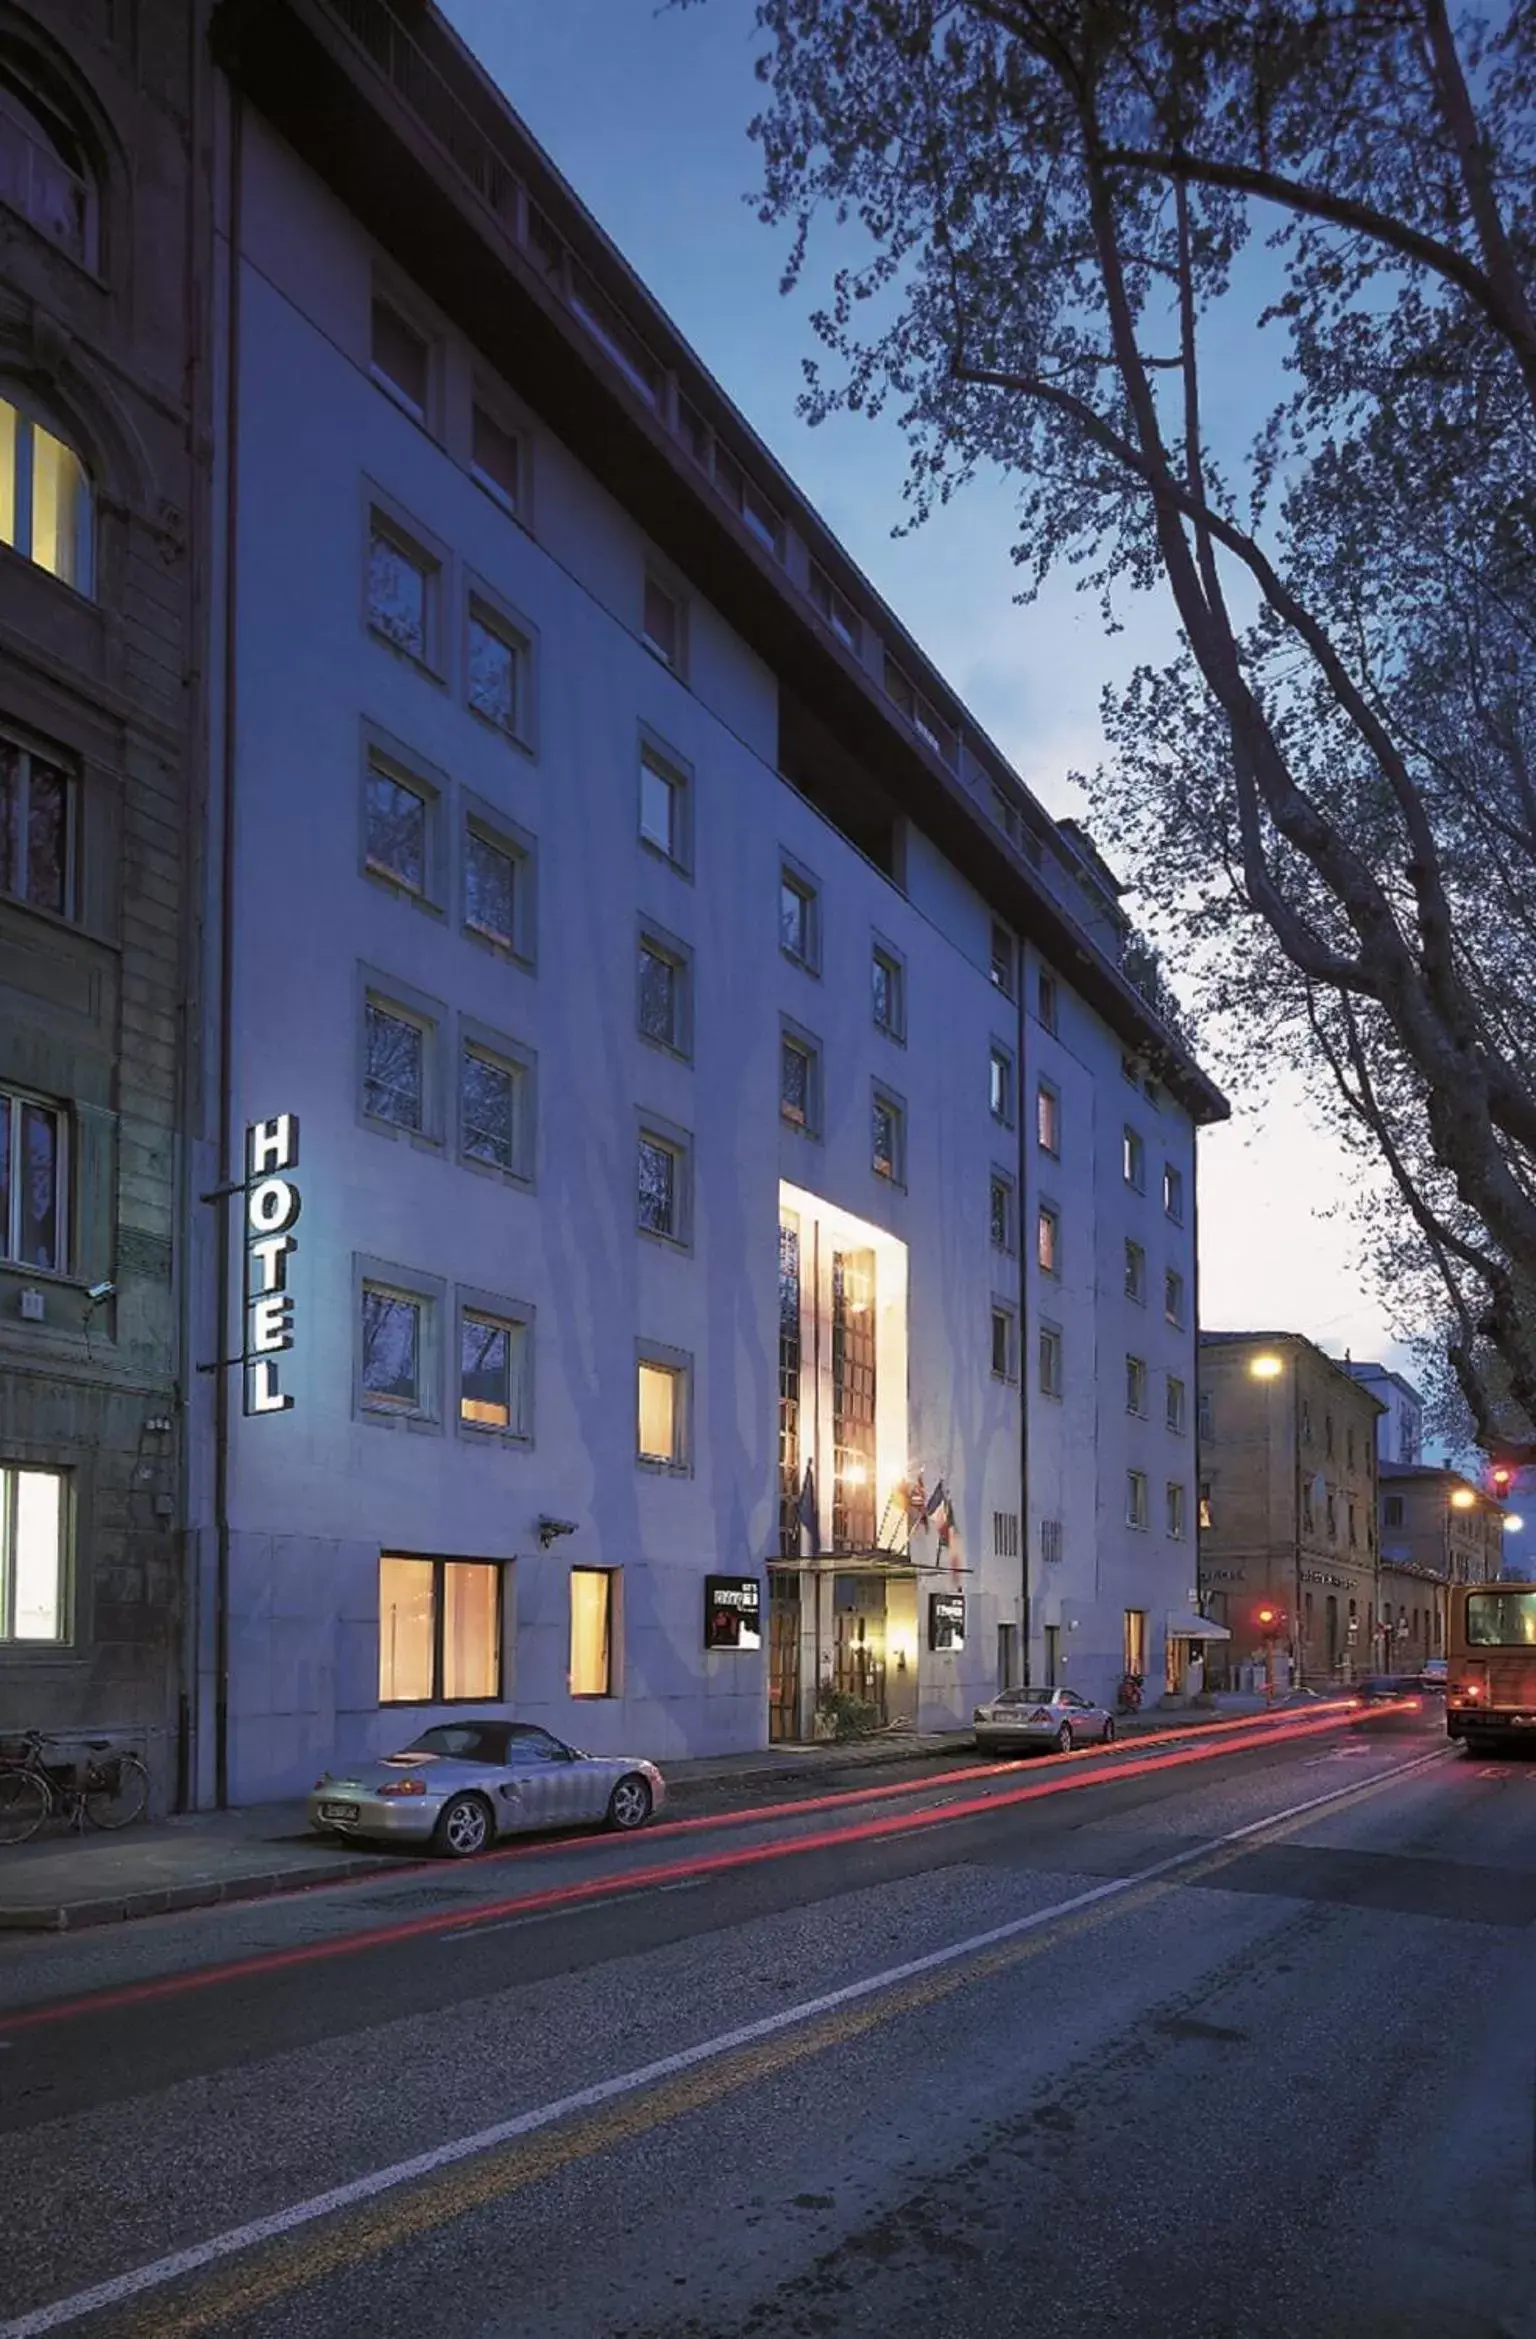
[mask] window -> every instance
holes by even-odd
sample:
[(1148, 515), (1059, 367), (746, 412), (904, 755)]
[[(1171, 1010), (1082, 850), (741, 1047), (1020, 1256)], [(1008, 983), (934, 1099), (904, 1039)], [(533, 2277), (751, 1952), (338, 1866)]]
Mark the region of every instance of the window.
[(532, 1060), (513, 1052), (506, 1042), (499, 1048), (479, 1038), (461, 1039), (459, 1074), (459, 1137), (462, 1158), (523, 1182), (531, 1181), (533, 1170)]
[(1353, 1424), (1347, 1427), (1346, 1442), (1347, 1467), (1351, 1470), (1355, 1469), (1356, 1457), (1356, 1436)]
[(32, 906), (66, 917), (74, 913), (73, 825), (74, 793), (70, 777), (62, 767), (0, 735), (0, 891)]
[(995, 1170), (990, 1177), (990, 1238), (993, 1247), (1005, 1253), (1011, 1253), (1016, 1249), (1015, 1227), (1015, 1189), (1012, 1179)]
[(69, 1511), (67, 1478), (59, 1471), (0, 1465), (0, 1646), (15, 1643), (62, 1643), (70, 1638)]
[(1040, 1149), (1054, 1156), (1059, 1156), (1061, 1151), (1061, 1105), (1059, 1092), (1048, 1083), (1042, 1082), (1038, 1085), (1036, 1103), (1037, 1141)]
[(646, 573), (643, 592), (643, 637), (648, 648), (672, 671), (681, 675), (685, 666), (686, 608), (681, 598), (652, 574)]
[(0, 1255), (12, 1263), (62, 1273), (68, 1266), (68, 1152), (66, 1115), (61, 1108), (21, 1092), (0, 1090)]
[(1006, 1050), (994, 1043), (989, 1052), (989, 1109), (994, 1120), (1005, 1126), (1011, 1126), (1013, 1117), (1013, 1060)]
[(872, 1102), (872, 1166), (876, 1175), (895, 1185), (902, 1185), (905, 1181), (904, 1145), (905, 1121), (904, 1109), (900, 1101), (884, 1090), (876, 1088)]
[(993, 1516), (993, 1545), (995, 1557), (1017, 1558), (1019, 1554), (1019, 1518), (1016, 1511), (994, 1511)]
[(887, 695), (923, 740), (948, 764), (955, 766), (958, 761), (958, 735), (954, 727), (939, 715), (888, 655), (884, 667), (884, 682)]
[(1049, 1204), (1040, 1203), (1037, 1215), (1037, 1265), (1043, 1273), (1054, 1276), (1060, 1274), (1060, 1213)]
[(903, 1040), (905, 1036), (904, 966), (899, 957), (887, 947), (875, 944), (872, 955), (872, 1008), (875, 1027), (892, 1039)]
[(615, 1693), (614, 1664), (615, 1579), (617, 1571), (572, 1568), (570, 1578), (569, 1694), (573, 1697), (609, 1697)]
[(379, 1704), (430, 1704), (502, 1699), (502, 1570), (499, 1564), (385, 1555), (379, 1562)]
[(1347, 1529), (1349, 1545), (1353, 1548), (1358, 1547), (1359, 1540), (1358, 1523), (1358, 1508), (1356, 1502), (1352, 1499), (1347, 1502)]
[(688, 1366), (675, 1352), (656, 1350), (640, 1354), (637, 1365), (637, 1453), (640, 1461), (672, 1468), (686, 1468), (688, 1449)]
[(369, 872), (422, 899), (428, 894), (429, 842), (432, 807), (426, 790), (375, 752), (369, 752), (365, 782), (365, 864)]
[(1331, 1413), (1325, 1413), (1324, 1433), (1325, 1453), (1330, 1458), (1334, 1457), (1335, 1447), (1335, 1435), (1334, 1420)]
[(528, 640), (507, 621), (476, 596), (470, 596), (466, 641), (468, 706), (478, 717), (520, 744), (526, 744), (531, 734), (529, 701), (530, 655)]
[(1383, 1524), (1390, 1528), (1401, 1528), (1404, 1523), (1404, 1498), (1400, 1495), (1389, 1495), (1384, 1498), (1383, 1507)]
[(714, 477), (716, 486), (724, 498), (739, 514), (747, 528), (776, 559), (783, 559), (784, 525), (782, 519), (767, 497), (747, 476), (735, 459), (717, 440), (715, 446)]
[(1165, 1491), (1165, 1525), (1168, 1538), (1182, 1541), (1186, 1532), (1186, 1489), (1182, 1483), (1168, 1482)]
[(641, 1230), (675, 1244), (686, 1244), (690, 1235), (689, 1187), (690, 1147), (685, 1132), (658, 1128), (647, 1122), (641, 1128), (637, 1143), (637, 1224)]
[(527, 856), (508, 839), (489, 831), (472, 816), (466, 822), (463, 850), (463, 923), (468, 932), (510, 954), (527, 957), (527, 923), (520, 895), (529, 877)]
[(428, 339), (388, 300), (375, 295), (372, 304), (371, 333), (371, 360), (373, 376), (419, 421), (426, 422), (430, 388), (431, 348)]
[(462, 1305), (459, 1320), (459, 1420), (461, 1429), (497, 1433), (506, 1438), (525, 1441), (531, 1436), (531, 1408), (528, 1389), (532, 1325), (524, 1315), (511, 1316), (481, 1305)]
[(780, 1087), (782, 1118), (809, 1134), (815, 1134), (819, 1123), (819, 1056), (815, 1043), (801, 1033), (785, 1031), (781, 1036), (781, 1064)]
[(1038, 1339), (1038, 1377), (1041, 1394), (1060, 1398), (1063, 1391), (1063, 1344), (1060, 1329), (1042, 1324)]
[(1312, 1419), (1309, 1399), (1303, 1398), (1300, 1409), (1300, 1437), (1302, 1443), (1310, 1445), (1313, 1441)]
[(667, 763), (656, 750), (647, 745), (642, 748), (640, 782), (640, 837), (645, 844), (679, 867), (686, 868), (689, 860), (688, 803), (687, 782), (680, 767)]
[(367, 617), (370, 628), (393, 647), (423, 666), (437, 666), (437, 633), (441, 572), (440, 563), (375, 509), (371, 517), (367, 577)]
[(1040, 1521), (1040, 1556), (1043, 1564), (1055, 1564), (1061, 1561), (1063, 1550), (1063, 1526), (1060, 1518), (1047, 1518)]
[(518, 508), (521, 490), (521, 451), (518, 437), (477, 401), (473, 406), (471, 463), (474, 476), (513, 512)]
[(641, 1036), (653, 1044), (685, 1058), (691, 1053), (691, 957), (686, 946), (647, 927), (640, 934), (638, 949), (638, 1026)]
[(1037, 974), (1036, 993), (1036, 1009), (1037, 1019), (1045, 1030), (1054, 1035), (1058, 1030), (1059, 1009), (1058, 1002), (1058, 989), (1056, 978), (1046, 970), (1040, 969)]
[(1186, 1386), (1182, 1379), (1171, 1374), (1167, 1377), (1166, 1392), (1166, 1425), (1169, 1431), (1176, 1434), (1183, 1434), (1186, 1429)]
[(1011, 1381), (1015, 1376), (1015, 1316), (1010, 1308), (994, 1303), (991, 1309), (991, 1371), (994, 1377)]
[(786, 956), (809, 972), (816, 972), (818, 964), (818, 891), (814, 880), (797, 868), (787, 865), (781, 869), (779, 919), (780, 946)]
[(365, 1004), (364, 1112), (370, 1117), (413, 1132), (422, 1133), (426, 1125), (426, 1069), (427, 1029), (420, 1021), (370, 995)]
[(1138, 1304), (1146, 1304), (1146, 1256), (1143, 1246), (1128, 1239), (1124, 1246), (1124, 1284), (1125, 1296)]
[(856, 658), (862, 654), (862, 626), (858, 615), (851, 604), (819, 566), (813, 562), (810, 568), (809, 591), (813, 605), (828, 627)]
[(1146, 1530), (1149, 1523), (1148, 1498), (1148, 1484), (1146, 1474), (1138, 1470), (1129, 1470), (1126, 1481), (1126, 1522), (1133, 1529)]
[(1123, 1129), (1122, 1155), (1123, 1175), (1126, 1183), (1138, 1192), (1145, 1191), (1145, 1146), (1140, 1135), (1128, 1125)]
[(364, 1283), (362, 1295), (361, 1387), (363, 1408), (369, 1411), (428, 1415), (425, 1348), (427, 1302), (418, 1294), (393, 1290), (371, 1281)]
[(34, 411), (0, 396), (0, 542), (85, 596), (93, 592), (93, 502), (91, 482), (81, 456)]
[(1006, 927), (994, 920), (991, 926), (989, 968), (990, 981), (1006, 996), (1012, 999), (1015, 989), (1015, 945), (1013, 936)]
[(1214, 1413), (1212, 1392), (1207, 1388), (1203, 1388), (1199, 1391), (1198, 1402), (1198, 1436), (1203, 1441), (1212, 1439), (1214, 1435)]
[(1125, 1361), (1126, 1408), (1128, 1413), (1139, 1416), (1146, 1415), (1147, 1369), (1144, 1361), (1129, 1354)]
[(0, 198), (87, 269), (98, 268), (98, 208), (95, 188), (84, 154), (65, 121), (34, 91), (8, 72), (0, 82)]
[(1208, 1530), (1213, 1527), (1212, 1481), (1204, 1480), (1200, 1482), (1198, 1509), (1198, 1524), (1201, 1529)]
[(1326, 1493), (1325, 1501), (1326, 1509), (1326, 1531), (1329, 1543), (1336, 1543), (1338, 1539), (1338, 1527), (1337, 1496), (1335, 1490), (1329, 1488)]
[(1185, 1288), (1183, 1275), (1172, 1269), (1165, 1272), (1165, 1298), (1164, 1309), (1166, 1322), (1176, 1327), (1183, 1327), (1185, 1320)]
[(1141, 1679), (1145, 1678), (1147, 1658), (1147, 1612), (1129, 1609), (1123, 1612), (1123, 1652), (1125, 1673)]
[(1182, 1171), (1169, 1163), (1164, 1170), (1163, 1183), (1164, 1212), (1170, 1220), (1182, 1224), (1184, 1216), (1184, 1187)]
[(1315, 1531), (1315, 1515), (1313, 1491), (1310, 1482), (1302, 1484), (1302, 1529), (1309, 1534)]

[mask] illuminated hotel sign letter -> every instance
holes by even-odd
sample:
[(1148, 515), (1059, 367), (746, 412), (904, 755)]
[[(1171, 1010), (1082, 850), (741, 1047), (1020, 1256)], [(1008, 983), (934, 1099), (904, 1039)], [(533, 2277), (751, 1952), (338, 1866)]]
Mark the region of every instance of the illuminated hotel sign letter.
[(295, 1115), (286, 1114), (248, 1126), (246, 1139), (245, 1230), (246, 1266), (245, 1412), (249, 1415), (291, 1410), (295, 1399), (280, 1386), (280, 1358), (293, 1348), (294, 1302), (288, 1287), (288, 1264), (298, 1246), (292, 1230), (300, 1215), (301, 1197), (292, 1175), (299, 1157), (299, 1122)]

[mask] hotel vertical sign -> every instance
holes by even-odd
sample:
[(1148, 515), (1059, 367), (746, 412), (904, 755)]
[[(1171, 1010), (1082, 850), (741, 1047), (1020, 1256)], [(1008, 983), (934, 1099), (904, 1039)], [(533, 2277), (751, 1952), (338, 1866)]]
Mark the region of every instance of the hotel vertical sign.
[(282, 1412), (293, 1408), (294, 1396), (282, 1387), (283, 1360), (294, 1346), (294, 1300), (289, 1285), (289, 1266), (298, 1244), (292, 1231), (300, 1215), (301, 1197), (294, 1174), (299, 1161), (299, 1123), (297, 1115), (285, 1114), (249, 1126), (246, 1133), (244, 1410), (247, 1415)]

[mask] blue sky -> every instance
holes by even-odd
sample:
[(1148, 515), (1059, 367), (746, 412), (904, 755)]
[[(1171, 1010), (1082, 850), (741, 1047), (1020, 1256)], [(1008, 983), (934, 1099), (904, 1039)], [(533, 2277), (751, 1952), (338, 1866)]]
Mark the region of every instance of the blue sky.
[[(713, 0), (678, 12), (645, 0), (444, 0), (448, 14), (556, 163), (729, 393), (1045, 804), (1058, 815), (1078, 808), (1065, 775), (1099, 758), (1099, 691), (1140, 657), (1161, 655), (1173, 638), (1164, 602), (1151, 597), (1116, 639), (1105, 638), (1094, 603), (1058, 581), (1027, 611), (1013, 604), (1012, 513), (1006, 495), (980, 482), (913, 537), (893, 541), (906, 460), (896, 424), (841, 417), (811, 431), (795, 414), (814, 294), (779, 295), (787, 237), (760, 224), (745, 197), (758, 185), (758, 159), (746, 129), (757, 104), (751, 0)], [(1343, 1209), (1359, 1179), (1307, 1116), (1296, 1082), (1282, 1079), (1267, 1097), (1235, 1097), (1233, 1122), (1201, 1140), (1201, 1315), (1211, 1327), (1293, 1328), (1330, 1349), (1405, 1364), (1380, 1303), (1361, 1287)], [(1239, 429), (1252, 368), (1214, 372), (1207, 414), (1219, 439), (1224, 415)], [(1101, 835), (1100, 846), (1115, 866), (1114, 838)]]

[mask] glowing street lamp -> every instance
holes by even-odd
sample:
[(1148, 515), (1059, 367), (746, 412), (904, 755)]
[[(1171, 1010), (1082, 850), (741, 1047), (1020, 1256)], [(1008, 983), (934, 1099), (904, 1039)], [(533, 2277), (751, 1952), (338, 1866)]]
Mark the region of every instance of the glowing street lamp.
[(1277, 1355), (1265, 1352), (1251, 1359), (1248, 1369), (1251, 1376), (1260, 1380), (1272, 1380), (1279, 1377), (1283, 1370), (1283, 1360)]
[(1477, 1497), (1474, 1491), (1465, 1487), (1457, 1487), (1451, 1492), (1450, 1501), (1452, 1507), (1462, 1510), (1468, 1510), (1476, 1504)]
[(1523, 1517), (1515, 1514), (1506, 1514), (1502, 1521), (1503, 1532), (1510, 1533), (1521, 1531), (1524, 1525)]

